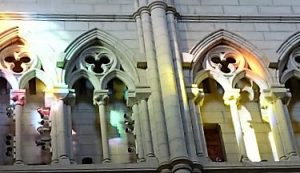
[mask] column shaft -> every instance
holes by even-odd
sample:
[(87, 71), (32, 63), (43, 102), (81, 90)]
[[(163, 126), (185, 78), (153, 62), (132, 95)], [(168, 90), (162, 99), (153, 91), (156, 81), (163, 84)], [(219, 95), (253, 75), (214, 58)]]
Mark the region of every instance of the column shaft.
[(110, 153), (108, 141), (107, 132), (106, 112), (105, 107), (105, 103), (104, 101), (100, 101), (99, 103), (98, 101), (99, 113), (100, 124), (101, 134), (102, 150), (103, 158), (103, 162), (110, 162)]
[(163, 102), (165, 113), (169, 145), (170, 150), (171, 160), (180, 157), (188, 157), (184, 135), (182, 121), (181, 117), (179, 100), (177, 87), (176, 82), (171, 49), (169, 39), (168, 29), (167, 25), (166, 14), (164, 3), (153, 3), (151, 9), (152, 26), (154, 34), (155, 46), (157, 54), (157, 61), (159, 69), (159, 75), (161, 83)]
[(151, 133), (150, 122), (148, 110), (147, 101), (144, 99), (142, 99), (139, 108), (140, 108), (140, 112), (141, 118), (140, 120), (142, 129), (141, 127), (141, 129), (143, 133), (142, 134), (144, 145), (144, 147), (145, 155), (149, 157), (154, 156), (152, 140)]
[(138, 104), (134, 104), (132, 108), (133, 112), (133, 117), (135, 122), (134, 125), (135, 128), (134, 129), (136, 137), (136, 145), (138, 157), (139, 160), (142, 161), (144, 160), (144, 153), (142, 139), (141, 132), (140, 119), (139, 108)]
[(234, 127), (235, 135), (237, 140), (238, 148), (239, 146), (239, 151), (241, 156), (240, 157), (240, 161), (244, 161), (248, 159), (247, 156), (246, 148), (245, 143), (243, 137), (243, 133), (239, 116), (239, 114), (236, 103), (237, 104), (236, 100), (230, 100), (229, 103), (230, 108), (231, 112), (232, 119)]
[(182, 65), (182, 60), (178, 42), (176, 29), (175, 22), (176, 24), (174, 13), (173, 11), (168, 11), (167, 14), (168, 25), (169, 27), (170, 39), (171, 45), (174, 51), (175, 59), (175, 73), (178, 78), (177, 86), (179, 90), (178, 94), (182, 100), (180, 103), (181, 113), (182, 116), (184, 133), (187, 146), (187, 150), (189, 154), (192, 158), (194, 161), (196, 158), (196, 150), (194, 141), (195, 141), (193, 133), (193, 131), (191, 123), (191, 117), (189, 109), (188, 101), (187, 96), (184, 79)]
[(58, 141), (57, 141), (59, 146), (58, 147), (59, 162), (62, 163), (69, 163), (69, 156), (67, 152), (67, 148), (70, 146), (67, 146), (67, 132), (66, 128), (67, 124), (68, 123), (66, 119), (65, 110), (64, 101), (61, 99), (59, 99), (56, 104), (57, 104), (57, 122), (56, 120), (57, 125)]
[(282, 102), (280, 98), (276, 99), (275, 107), (279, 121), (280, 129), (280, 131), (282, 135), (283, 141), (285, 141), (283, 144), (286, 151), (287, 156), (297, 156), (297, 147), (295, 141), (295, 139), (293, 135), (293, 131), (290, 118), (286, 113), (285, 115), (284, 106), (285, 106)]
[(15, 131), (16, 153), (15, 164), (21, 164), (23, 163), (22, 152), (22, 122), (23, 106), (19, 104), (16, 104), (15, 107)]
[(58, 163), (58, 159), (57, 144), (57, 131), (56, 114), (56, 106), (54, 105), (52, 105), (50, 109), (50, 115), (49, 115), (51, 119), (50, 118), (51, 124), (51, 133), (50, 131), (51, 141), (52, 156), (52, 160), (51, 163), (53, 164)]
[(149, 13), (146, 11), (142, 11), (141, 14), (142, 25), (144, 37), (145, 44), (145, 48), (147, 59), (147, 67), (148, 81), (150, 85), (151, 89), (151, 98), (150, 100), (153, 108), (152, 112), (154, 113), (150, 116), (154, 119), (152, 121), (155, 126), (154, 133), (157, 138), (156, 143), (157, 141), (157, 147), (158, 158), (160, 163), (169, 161), (169, 149), (168, 147), (166, 127), (163, 106), (161, 92), (160, 83), (159, 79), (157, 66), (156, 59), (155, 47), (153, 41), (153, 36), (151, 22)]

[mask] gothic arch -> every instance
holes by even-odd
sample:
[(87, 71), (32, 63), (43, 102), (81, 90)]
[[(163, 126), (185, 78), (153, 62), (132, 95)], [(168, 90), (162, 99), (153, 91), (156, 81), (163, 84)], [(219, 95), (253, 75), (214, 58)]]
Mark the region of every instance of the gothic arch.
[(84, 33), (77, 38), (66, 48), (64, 52), (65, 54), (63, 59), (58, 62), (64, 70), (62, 78), (65, 83), (69, 83), (66, 78), (66, 75), (70, 69), (70, 66), (75, 62), (79, 55), (82, 51), (90, 46), (94, 45), (95, 43), (102, 46), (107, 48), (116, 54), (117, 58), (125, 72), (127, 72), (136, 84), (139, 83), (139, 77), (137, 71), (135, 67), (136, 61), (136, 54), (132, 51), (121, 41), (107, 33), (97, 28), (88, 31)]
[(213, 71), (208, 70), (205, 70), (198, 72), (195, 77), (194, 82), (195, 83), (199, 85), (201, 82), (208, 78), (211, 78), (215, 80), (224, 88), (224, 90), (228, 88), (230, 89), (231, 87), (230, 83), (223, 78), (219, 77), (220, 75), (217, 73)]
[(101, 86), (99, 81), (96, 76), (93, 76), (95, 75), (88, 73), (90, 72), (83, 70), (79, 70), (81, 71), (77, 71), (71, 74), (70, 79), (67, 84), (70, 88), (75, 84), (78, 79), (83, 78), (84, 78), (90, 81), (94, 88), (96, 90), (100, 89), (99, 86)]
[(278, 61), (278, 71), (277, 75), (278, 75), (279, 82), (283, 84), (289, 79), (294, 76), (295, 76), (298, 78), (300, 78), (299, 71), (298, 73), (296, 69), (285, 69), (290, 58), (290, 55), (292, 51), (296, 49), (296, 47), (300, 45), (300, 31), (295, 33), (286, 39), (280, 46), (277, 50), (276, 52), (279, 54)]
[(240, 80), (245, 77), (253, 81), (259, 86), (260, 90), (262, 90), (270, 88), (270, 87), (266, 81), (251, 71), (247, 69), (243, 70), (245, 71), (241, 71), (238, 73), (236, 75), (233, 79), (232, 84), (232, 88), (234, 88), (234, 87), (238, 82)]
[(18, 81), (17, 80), (15, 76), (6, 70), (5, 69), (1, 69), (0, 72), (0, 77), (2, 77), (6, 79), (9, 84), (10, 82), (10, 84), (13, 90), (14, 89), (19, 89)]
[(26, 44), (26, 43), (25, 39), (23, 39), (24, 37), (20, 34), (20, 30), (19, 27), (15, 27), (8, 29), (1, 33), (0, 34), (0, 50), (16, 42), (20, 42), (22, 44)]
[(30, 81), (29, 80), (35, 77), (42, 81), (47, 87), (48, 88), (53, 88), (53, 82), (49, 76), (43, 71), (38, 69), (33, 69), (31, 70), (26, 72), (20, 77), (19, 82), (19, 87), (20, 89), (25, 88), (26, 84)]
[(128, 88), (129, 91), (135, 91), (136, 87), (135, 88), (134, 82), (127, 74), (121, 71), (116, 69), (116, 70), (110, 72), (101, 79), (100, 83), (101, 83), (100, 85), (102, 90), (106, 89), (107, 88), (107, 84), (113, 79), (116, 78), (120, 79)]
[[(263, 56), (257, 48), (245, 39), (231, 32), (222, 29), (212, 33), (205, 38), (197, 44), (191, 49), (189, 53), (193, 55), (192, 66), (192, 73), (191, 77), (194, 78), (197, 71), (201, 70), (202, 67), (200, 67), (202, 63), (204, 56), (207, 52), (208, 51), (214, 47), (221, 44), (226, 45), (235, 49), (239, 51), (244, 55), (246, 55), (245, 58), (247, 61), (251, 69), (255, 69), (256, 74), (267, 81), (272, 79), (270, 76), (269, 72), (266, 70), (267, 64), (263, 58)], [(271, 81), (267, 82), (271, 83)]]

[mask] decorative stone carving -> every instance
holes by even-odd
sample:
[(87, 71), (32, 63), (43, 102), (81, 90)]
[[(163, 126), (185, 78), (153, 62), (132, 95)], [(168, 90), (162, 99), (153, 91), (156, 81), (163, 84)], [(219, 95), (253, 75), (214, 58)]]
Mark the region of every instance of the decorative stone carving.
[(11, 45), (13, 46), (9, 46), (2, 50), (0, 56), (0, 68), (8, 69), (9, 70), (16, 74), (21, 74), (36, 66), (37, 64), (37, 62), (35, 58), (31, 58), (34, 57), (31, 55), (26, 47), (22, 45)]
[(228, 74), (230, 73), (234, 73), (235, 71), (243, 69), (246, 65), (246, 62), (242, 54), (236, 50), (228, 46), (227, 46), (221, 45), (223, 46), (218, 46), (209, 51), (206, 56), (203, 64), (204, 68), (206, 68)]
[(89, 71), (95, 74), (96, 75), (101, 75), (101, 76), (108, 72), (111, 69), (116, 68), (117, 64), (117, 59), (113, 53), (108, 49), (104, 47), (100, 46), (93, 46), (84, 50), (80, 55), (79, 68), (84, 68)]

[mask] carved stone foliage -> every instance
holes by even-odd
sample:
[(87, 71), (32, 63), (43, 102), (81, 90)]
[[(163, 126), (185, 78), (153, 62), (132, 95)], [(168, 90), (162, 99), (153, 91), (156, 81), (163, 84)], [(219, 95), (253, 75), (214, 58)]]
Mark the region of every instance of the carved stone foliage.
[(25, 45), (20, 45), (14, 44), (16, 45), (12, 45), (5, 48), (0, 52), (0, 68), (2, 69), (6, 69), (10, 71), (15, 74), (21, 74), (36, 66), (37, 63), (36, 58), (35, 58), (31, 55)]
[(93, 46), (84, 50), (80, 55), (80, 60), (77, 64), (77, 68), (81, 69), (85, 69), (90, 72), (95, 74), (101, 76), (108, 72), (111, 69), (113, 69), (117, 67), (117, 59), (115, 55), (108, 49), (104, 47), (100, 46)]
[(222, 45), (214, 48), (209, 51), (206, 55), (203, 65), (205, 69), (216, 70), (214, 71), (220, 72), (226, 74), (230, 74), (236, 72), (237, 70), (241, 70), (245, 68), (246, 66), (246, 62), (242, 54), (238, 51), (228, 46)]

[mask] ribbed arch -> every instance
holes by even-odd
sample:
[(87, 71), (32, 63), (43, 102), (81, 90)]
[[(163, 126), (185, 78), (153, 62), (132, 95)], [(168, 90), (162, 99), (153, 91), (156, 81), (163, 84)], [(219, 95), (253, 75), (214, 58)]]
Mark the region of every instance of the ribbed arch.
[(208, 70), (204, 70), (199, 72), (198, 72), (195, 77), (194, 82), (195, 84), (199, 85), (203, 81), (208, 78), (211, 78), (215, 80), (222, 86), (224, 90), (226, 89), (230, 89), (231, 87), (230, 83), (226, 80), (223, 78), (219, 77), (220, 75), (219, 73), (212, 71)]
[(110, 72), (102, 78), (100, 82), (102, 83), (100, 85), (102, 90), (103, 90), (107, 89), (107, 85), (112, 79), (117, 78), (121, 80), (128, 88), (129, 92), (132, 91), (132, 92), (135, 91), (136, 87), (135, 88), (134, 82), (127, 74), (122, 71), (115, 69), (117, 70), (114, 70)]

